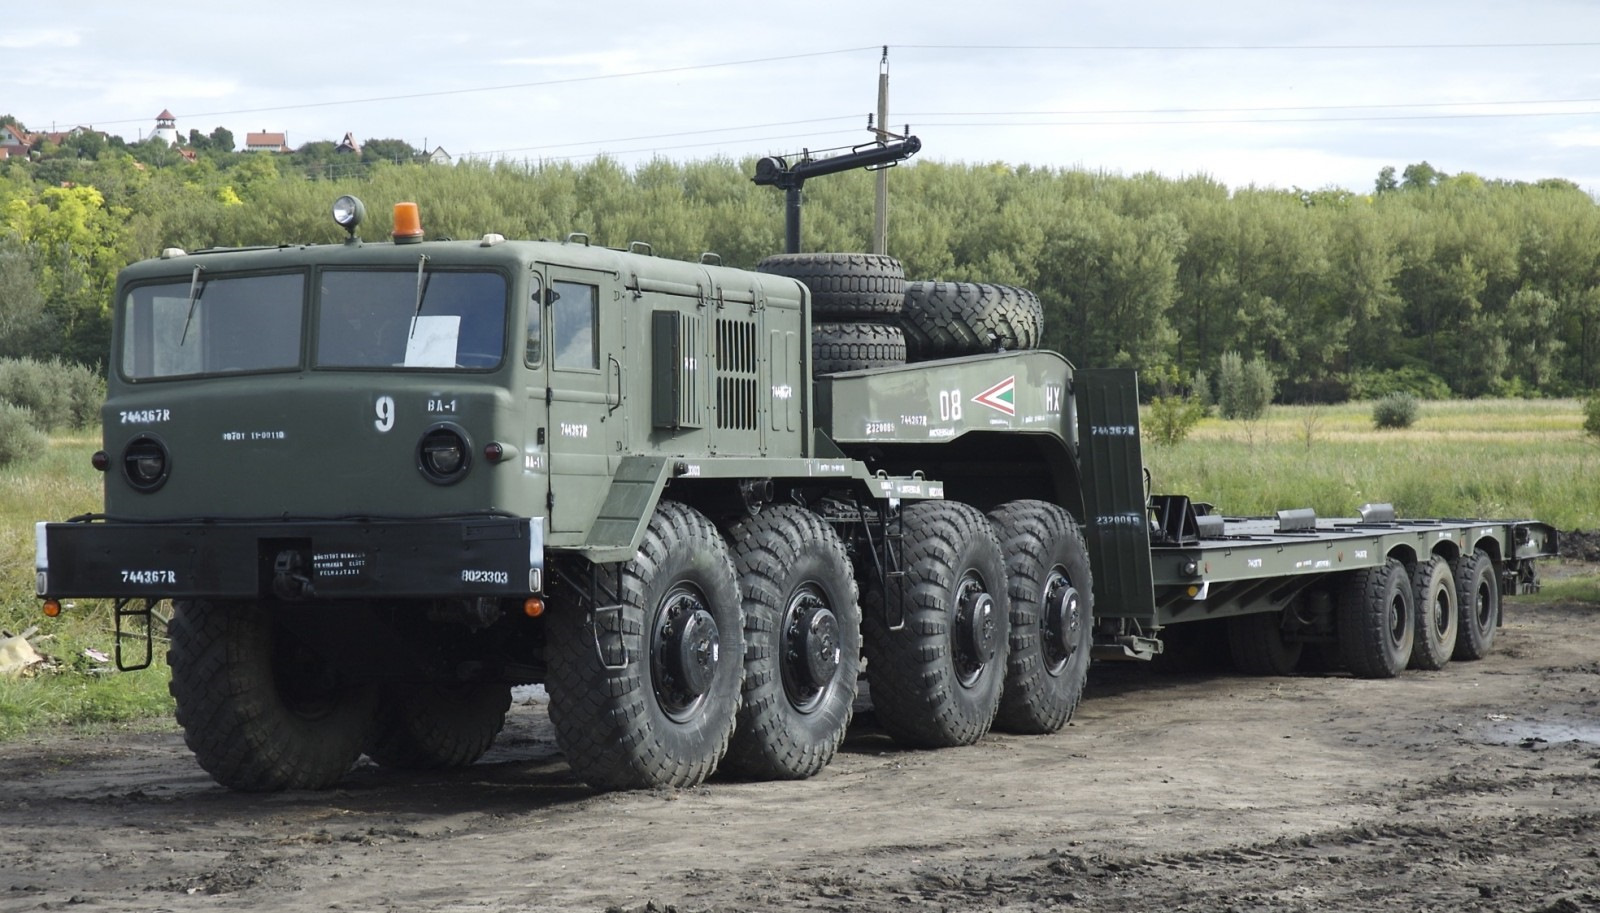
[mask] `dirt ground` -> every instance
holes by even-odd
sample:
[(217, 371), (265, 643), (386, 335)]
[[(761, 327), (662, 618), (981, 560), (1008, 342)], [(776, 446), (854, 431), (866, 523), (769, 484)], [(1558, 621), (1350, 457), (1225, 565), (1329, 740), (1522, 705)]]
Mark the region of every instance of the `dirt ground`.
[(399, 774), (362, 766), (332, 792), (242, 796), (219, 788), (195, 765), (176, 732), (56, 737), (0, 745), (0, 910), (524, 911), (1147, 911), (1600, 911), (1600, 605), (1511, 603), (1492, 657), (1382, 682), (1338, 676), (1255, 679), (1220, 672), (1177, 674), (1126, 665), (1096, 665), (1088, 697), (1070, 727), (1050, 738), (992, 735), (973, 748), (932, 752), (898, 750), (862, 712), (837, 760), (815, 780), (793, 783), (713, 782), (692, 790), (595, 795), (572, 779), (558, 753), (542, 703), (518, 704), (496, 749), (471, 769), (446, 775)]

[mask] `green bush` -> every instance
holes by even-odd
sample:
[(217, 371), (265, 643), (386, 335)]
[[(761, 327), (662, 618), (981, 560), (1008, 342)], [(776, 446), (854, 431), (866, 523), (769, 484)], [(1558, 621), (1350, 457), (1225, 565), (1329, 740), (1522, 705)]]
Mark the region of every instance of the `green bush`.
[(98, 372), (88, 367), (54, 358), (45, 361), (23, 358), (19, 359), (0, 359), (0, 401), (28, 410), (35, 428), (42, 431), (87, 427), (97, 422), (99, 409), (105, 397), (105, 382)]
[(1221, 416), (1226, 419), (1257, 420), (1263, 416), (1275, 393), (1276, 382), (1269, 367), (1258, 357), (1246, 362), (1237, 351), (1224, 352), (1220, 362), (1217, 383), (1217, 401)]
[(1206, 415), (1206, 407), (1196, 396), (1158, 395), (1152, 398), (1143, 430), (1146, 437), (1157, 445), (1172, 446), (1182, 442), (1194, 427)]
[(1376, 428), (1383, 429), (1409, 428), (1416, 421), (1419, 411), (1418, 399), (1410, 394), (1404, 392), (1391, 394), (1375, 402), (1373, 408), (1373, 421)]
[(1590, 436), (1600, 438), (1600, 396), (1594, 396), (1584, 400), (1582, 404), (1584, 418), (1583, 429)]
[(48, 444), (48, 438), (34, 427), (34, 420), (29, 409), (0, 401), (0, 467), (43, 453)]

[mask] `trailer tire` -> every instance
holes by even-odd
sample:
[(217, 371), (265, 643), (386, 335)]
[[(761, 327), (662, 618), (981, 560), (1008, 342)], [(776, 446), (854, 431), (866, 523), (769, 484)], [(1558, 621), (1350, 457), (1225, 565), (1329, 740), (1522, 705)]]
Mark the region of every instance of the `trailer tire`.
[(480, 758), (491, 746), (502, 728), (512, 699), (508, 686), (489, 683), (406, 683), (385, 686), (380, 693), (376, 721), (365, 753), (380, 766), (404, 770), (434, 770), (466, 767)]
[[(738, 584), (725, 541), (708, 518), (685, 504), (663, 500), (656, 508), (637, 553), (617, 572), (616, 608), (609, 621), (580, 600), (549, 615), (549, 711), (559, 744), (576, 776), (598, 790), (693, 786), (705, 781), (723, 757), (735, 724), (742, 673), (743, 640)], [(601, 662), (601, 641), (606, 644), (608, 665)]]
[(905, 281), (903, 268), (899, 261), (886, 255), (859, 253), (797, 253), (771, 255), (758, 262), (756, 271), (795, 278), (811, 291), (811, 308), (814, 316), (837, 319), (879, 319), (900, 314), (905, 304)]
[(178, 601), (169, 627), (171, 680), (169, 686), (186, 743), (200, 764), (217, 782), (231, 789), (252, 792), (327, 788), (340, 779), (358, 758), (373, 721), (377, 690), (370, 684), (349, 681), (257, 604)]
[(1338, 627), (1341, 656), (1346, 667), (1358, 678), (1392, 678), (1405, 668), (1409, 660), (1415, 635), (1415, 607), (1411, 581), (1404, 564), (1391, 558), (1382, 566), (1351, 572), (1345, 582), (1338, 606)]
[(1453, 652), (1453, 659), (1468, 661), (1482, 659), (1492, 648), (1500, 620), (1502, 608), (1499, 580), (1493, 559), (1487, 552), (1477, 548), (1472, 555), (1458, 559), (1452, 566), (1458, 589), (1458, 602), (1460, 622)]
[(1092, 651), (1093, 620), (1092, 580), (1086, 548), (1078, 523), (1060, 506), (1036, 500), (1017, 500), (1002, 505), (989, 513), (1005, 557), (1010, 615), (1010, 650), (1001, 702), (994, 725), (1003, 731), (1032, 734), (1055, 733), (1070, 720), (1083, 695)]
[(1256, 613), (1230, 617), (1227, 621), (1229, 649), (1236, 669), (1243, 674), (1258, 676), (1288, 676), (1295, 672), (1303, 656), (1304, 646), (1301, 642), (1286, 640), (1283, 631), (1284, 617), (1282, 611)]
[(722, 767), (744, 776), (773, 779), (802, 779), (816, 774), (831, 761), (850, 724), (860, 669), (861, 641), (859, 596), (846, 547), (831, 527), (817, 514), (793, 505), (777, 505), (736, 523), (727, 532), (742, 593), (745, 637), (744, 682), (737, 725)]
[(906, 283), (906, 305), (898, 324), (905, 330), (908, 358), (914, 361), (1008, 350), (1032, 349), (1038, 347), (1043, 331), (1043, 308), (1037, 296), (1029, 290), (1017, 287), (982, 283), (917, 281)]
[(1416, 615), (1416, 633), (1409, 666), (1416, 669), (1437, 671), (1443, 669), (1451, 659), (1458, 639), (1461, 620), (1459, 590), (1449, 562), (1444, 557), (1435, 557), (1428, 561), (1419, 563), (1412, 573)]
[(812, 347), (814, 374), (824, 374), (905, 364), (906, 359), (906, 345), (904, 335), (900, 328), (883, 324), (865, 323), (820, 323), (813, 326)]
[[(1006, 574), (1000, 546), (988, 519), (975, 507), (951, 500), (909, 503), (902, 511), (903, 590), (886, 594), (879, 586), (869, 588), (863, 602), (863, 627), (870, 691), (878, 724), (897, 741), (909, 747), (934, 748), (975, 744), (990, 729), (999, 706), (1006, 669), (1009, 615), (1005, 608)], [(904, 618), (904, 627), (894, 631), (893, 621)]]

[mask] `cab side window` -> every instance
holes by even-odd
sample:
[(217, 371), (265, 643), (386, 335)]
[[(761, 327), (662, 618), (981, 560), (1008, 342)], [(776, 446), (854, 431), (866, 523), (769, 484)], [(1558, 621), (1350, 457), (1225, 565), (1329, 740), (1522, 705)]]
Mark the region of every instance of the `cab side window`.
[(557, 369), (599, 370), (598, 329), (598, 296), (596, 286), (554, 280), (551, 284), (554, 293), (552, 307), (552, 324), (553, 364)]
[(525, 345), (525, 364), (531, 367), (536, 366), (541, 362), (543, 342), (542, 329), (544, 301), (542, 280), (535, 274), (530, 279), (531, 293), (527, 308), (527, 315)]

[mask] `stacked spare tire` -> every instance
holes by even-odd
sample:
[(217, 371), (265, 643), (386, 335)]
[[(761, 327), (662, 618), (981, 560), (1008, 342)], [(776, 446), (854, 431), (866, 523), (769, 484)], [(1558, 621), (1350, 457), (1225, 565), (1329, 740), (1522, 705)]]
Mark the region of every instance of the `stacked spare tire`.
[(824, 374), (998, 351), (1036, 348), (1042, 339), (1043, 309), (1037, 295), (1021, 287), (985, 283), (930, 281), (906, 282), (900, 261), (885, 255), (854, 253), (775, 254), (760, 261), (756, 270), (797, 279), (811, 291), (813, 320), (812, 341), (814, 374)]

